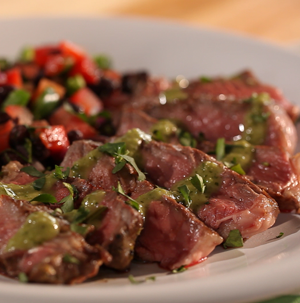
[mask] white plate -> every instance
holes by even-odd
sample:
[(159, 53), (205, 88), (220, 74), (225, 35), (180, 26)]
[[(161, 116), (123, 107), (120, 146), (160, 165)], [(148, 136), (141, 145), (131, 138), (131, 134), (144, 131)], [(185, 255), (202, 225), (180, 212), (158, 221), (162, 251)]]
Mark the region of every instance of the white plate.
[[(243, 37), (170, 23), (159, 21), (119, 19), (60, 19), (6, 20), (0, 21), (0, 37), (1, 45), (0, 54), (14, 58), (22, 46), (56, 42), (67, 38), (83, 46), (92, 54), (105, 53), (112, 55), (116, 69), (125, 70), (148, 69), (152, 74), (173, 77), (179, 74), (189, 77), (204, 75), (230, 75), (249, 67), (263, 81), (280, 87), (289, 99), (300, 105), (300, 57), (277, 47)], [(127, 278), (128, 273), (116, 275), (108, 271), (100, 271), (100, 277), (109, 277), (109, 279), (97, 280), (76, 286), (60, 286), (26, 285), (4, 278), (0, 278), (0, 301), (4, 302), (59, 303), (126, 302), (130, 303), (177, 302), (247, 302), (266, 298), (291, 291), (300, 286), (299, 278), (300, 266), (299, 258), (300, 252), (300, 217), (281, 214), (276, 226), (259, 236), (250, 239), (243, 249), (225, 250), (219, 248), (204, 262), (180, 274), (167, 274), (155, 265), (134, 264), (131, 273), (138, 279), (143, 279), (148, 276), (156, 275), (156, 282), (150, 281), (137, 285), (131, 285)], [(284, 237), (275, 239), (280, 232), (284, 232)]]

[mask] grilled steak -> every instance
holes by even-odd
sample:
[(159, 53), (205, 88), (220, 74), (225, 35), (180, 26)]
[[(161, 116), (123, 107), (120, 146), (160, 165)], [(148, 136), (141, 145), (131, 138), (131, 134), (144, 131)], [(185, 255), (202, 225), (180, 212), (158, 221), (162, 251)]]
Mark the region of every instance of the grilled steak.
[(203, 97), (197, 99), (193, 98), (189, 98), (186, 100), (179, 100), (152, 108), (148, 113), (152, 116), (158, 119), (173, 119), (178, 123), (183, 125), (194, 137), (198, 138), (199, 134), (204, 134), (206, 140), (214, 142), (219, 138), (223, 137), (228, 141), (235, 141), (242, 138), (255, 145), (281, 146), (291, 154), (293, 153), (296, 145), (297, 136), (294, 124), (284, 111), (277, 105), (272, 102), (262, 102), (218, 100), (210, 100)]
[[(187, 147), (175, 146), (169, 144), (152, 141), (142, 146), (141, 153), (143, 167), (150, 179), (156, 184), (163, 187), (177, 191), (180, 186), (186, 185), (191, 190), (191, 203), (190, 207), (197, 216), (206, 224), (210, 227), (219, 232), (220, 235), (226, 238), (232, 229), (239, 229), (243, 237), (247, 238), (265, 230), (273, 225), (279, 212), (278, 207), (276, 202), (268, 196), (265, 192), (245, 178), (224, 166), (213, 158), (198, 150)], [(192, 185), (190, 179), (196, 175), (202, 177), (206, 188), (202, 193)]]
[[(103, 263), (102, 258), (107, 255), (103, 254), (101, 249), (87, 244), (82, 236), (71, 231), (68, 223), (60, 218), (53, 218), (45, 206), (34, 206), (25, 201), (15, 200), (7, 196), (0, 196), (0, 197), (1, 204), (0, 211), (1, 222), (0, 231), (0, 263), (5, 267), (5, 274), (11, 277), (18, 277), (19, 273), (24, 273), (30, 282), (43, 282), (56, 284), (61, 283), (71, 284), (81, 282), (90, 277), (95, 276), (98, 272), (99, 266)], [(24, 225), (30, 233), (30, 237), (24, 240), (18, 238), (18, 233), (26, 232)], [(34, 216), (28, 221), (29, 215)], [(50, 221), (50, 231), (49, 228), (49, 219)], [(33, 245), (27, 244), (33, 242)]]
[(197, 98), (203, 96), (207, 99), (213, 99), (217, 97), (224, 99), (231, 100), (242, 100), (246, 99), (250, 97), (255, 93), (268, 93), (272, 99), (286, 111), (293, 121), (295, 121), (299, 114), (299, 108), (286, 99), (278, 88), (273, 87), (269, 85), (263, 84), (249, 71), (245, 71), (232, 78), (221, 78), (209, 79), (209, 81), (192, 81), (185, 91), (190, 95)]

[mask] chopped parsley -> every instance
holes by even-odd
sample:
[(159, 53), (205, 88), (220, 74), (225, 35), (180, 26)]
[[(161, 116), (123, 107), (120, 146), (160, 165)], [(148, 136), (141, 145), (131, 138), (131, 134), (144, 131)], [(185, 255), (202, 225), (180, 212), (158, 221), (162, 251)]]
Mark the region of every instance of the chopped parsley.
[(178, 136), (180, 144), (184, 146), (189, 146), (195, 148), (197, 144), (197, 142), (196, 140), (189, 132), (185, 131), (181, 131)]
[(54, 204), (58, 203), (55, 197), (54, 196), (50, 194), (44, 193), (45, 194), (41, 194), (29, 201), (30, 202), (36, 201), (39, 202), (46, 204)]
[(67, 253), (67, 255), (66, 253), (63, 257), (63, 261), (67, 263), (78, 264), (80, 264), (80, 261), (75, 257)]
[(225, 153), (225, 139), (223, 138), (219, 138), (216, 143), (215, 151), (216, 157), (217, 160), (219, 161), (224, 157)]
[(118, 188), (114, 188), (113, 186), (113, 190), (122, 195), (126, 197), (129, 201), (125, 202), (131, 206), (135, 209), (139, 211), (140, 209), (140, 205), (137, 201), (133, 199), (129, 196), (126, 194), (125, 193), (119, 181), (117, 187)]
[(35, 190), (41, 190), (44, 186), (46, 182), (46, 178), (44, 176), (40, 178), (39, 178), (34, 181), (33, 181), (32, 185)]
[(63, 180), (67, 178), (68, 177), (70, 172), (70, 168), (68, 167), (64, 169), (66, 170), (62, 170), (65, 168), (55, 165), (54, 176), (55, 178)]
[(33, 166), (25, 166), (20, 169), (21, 172), (24, 172), (33, 177), (37, 177), (39, 178), (45, 176), (45, 174), (39, 171)]
[(198, 174), (196, 174), (196, 175), (192, 177), (190, 181), (191, 181), (192, 185), (202, 193), (204, 193), (206, 186), (204, 184), (203, 178)]
[(188, 187), (186, 186), (188, 185), (183, 185), (179, 187), (178, 186), (178, 190), (182, 195), (186, 203), (186, 207), (190, 207), (192, 201), (191, 200), (190, 195), (190, 191)]

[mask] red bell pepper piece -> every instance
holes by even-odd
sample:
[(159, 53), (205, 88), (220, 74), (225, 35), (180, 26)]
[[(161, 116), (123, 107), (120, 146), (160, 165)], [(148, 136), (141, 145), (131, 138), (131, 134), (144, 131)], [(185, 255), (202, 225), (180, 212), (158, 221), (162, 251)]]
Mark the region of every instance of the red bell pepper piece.
[(96, 115), (97, 114), (101, 112), (103, 108), (103, 105), (101, 101), (89, 88), (83, 87), (75, 92), (69, 99), (70, 102), (80, 108), (80, 110), (86, 114), (88, 116)]

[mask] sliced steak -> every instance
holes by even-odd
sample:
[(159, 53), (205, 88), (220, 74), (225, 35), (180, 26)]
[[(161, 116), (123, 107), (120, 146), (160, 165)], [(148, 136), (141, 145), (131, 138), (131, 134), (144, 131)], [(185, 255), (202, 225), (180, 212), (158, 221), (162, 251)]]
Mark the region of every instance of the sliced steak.
[(95, 276), (98, 272), (99, 266), (103, 263), (102, 259), (105, 255), (100, 248), (92, 247), (85, 242), (84, 238), (80, 235), (71, 231), (67, 222), (59, 218), (53, 218), (58, 226), (57, 234), (50, 238), (40, 243), (28, 248), (16, 248), (12, 245), (8, 246), (11, 240), (25, 223), (29, 215), (40, 213), (49, 214), (47, 208), (40, 206), (34, 206), (25, 201), (15, 200), (8, 196), (1, 195), (0, 198), (0, 216), (1, 220), (0, 231), (0, 263), (5, 270), (5, 274), (11, 277), (17, 277), (21, 273), (25, 273), (30, 282), (37, 282), (59, 284), (66, 284), (79, 283), (90, 277)]
[[(142, 146), (141, 155), (144, 169), (148, 176), (155, 184), (178, 192), (178, 187), (184, 185), (188, 186), (191, 190), (191, 203), (190, 207), (197, 216), (207, 225), (217, 231), (222, 237), (226, 238), (232, 229), (239, 229), (244, 238), (250, 237), (265, 230), (273, 225), (279, 212), (277, 203), (271, 198), (261, 189), (252, 183), (246, 178), (227, 168), (213, 158), (198, 150), (192, 148), (179, 146), (173, 146), (169, 144), (152, 141)], [(203, 194), (191, 184), (190, 178), (198, 174), (203, 178), (206, 188)]]
[(204, 96), (208, 98), (214, 99), (216, 97), (220, 97), (223, 101), (224, 99), (231, 100), (241, 100), (246, 99), (250, 97), (255, 93), (268, 93), (272, 99), (286, 111), (293, 121), (295, 121), (299, 114), (299, 107), (295, 106), (288, 100), (284, 96), (281, 91), (277, 88), (266, 84), (262, 84), (254, 75), (251, 71), (245, 71), (232, 78), (216, 78), (209, 81), (192, 81), (188, 87), (184, 90), (189, 94), (197, 98)]
[(148, 113), (152, 116), (158, 119), (172, 119), (181, 124), (196, 138), (202, 133), (208, 141), (216, 142), (217, 139), (222, 137), (229, 141), (235, 141), (243, 138), (244, 139), (255, 145), (260, 145), (279, 146), (285, 149), (292, 155), (296, 147), (297, 136), (296, 129), (292, 121), (280, 107), (272, 102), (267, 102), (256, 107), (252, 102), (221, 100), (215, 99), (211, 100), (201, 97), (197, 99), (191, 98), (184, 100), (179, 100), (152, 108)]
[(208, 227), (186, 208), (167, 195), (162, 195), (158, 198), (150, 201), (145, 214), (145, 221), (143, 229), (136, 244), (135, 252), (137, 257), (143, 261), (154, 262), (158, 262), (161, 267), (170, 270), (178, 268), (182, 266), (193, 265), (205, 260), (208, 255), (213, 251), (215, 247), (224, 241), (218, 234)]

